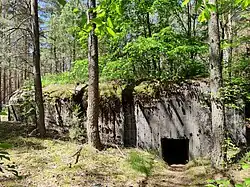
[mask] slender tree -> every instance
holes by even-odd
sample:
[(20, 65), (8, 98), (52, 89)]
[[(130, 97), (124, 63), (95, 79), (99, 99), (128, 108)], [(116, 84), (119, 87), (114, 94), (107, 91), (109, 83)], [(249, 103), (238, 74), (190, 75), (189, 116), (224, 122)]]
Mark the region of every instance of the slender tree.
[(36, 0), (31, 0), (31, 9), (32, 21), (33, 41), (33, 56), (34, 76), (35, 94), (35, 98), (37, 109), (38, 109), (37, 112), (37, 127), (41, 137), (45, 136), (46, 130), (45, 132), (44, 113), (44, 109), (42, 91), (41, 77), (40, 68), (40, 51), (39, 32), (39, 28), (38, 9), (38, 1)]
[[(3, 47), (3, 45), (2, 45), (1, 50), (0, 66), (0, 113), (2, 110), (2, 68), (3, 54), (3, 50), (4, 52)], [(1, 18), (2, 18), (4, 17), (3, 12), (3, 0), (1, 0), (0, 3), (0, 8)], [(1, 39), (1, 44), (4, 44), (3, 43), (3, 36)], [(2, 29), (1, 27), (0, 29)]]
[(92, 29), (90, 33), (89, 32), (88, 45), (88, 57), (89, 65), (88, 69), (89, 75), (88, 98), (87, 119), (87, 126), (88, 142), (96, 148), (101, 150), (102, 146), (100, 140), (99, 130), (98, 126), (99, 108), (99, 85), (98, 87), (99, 81), (98, 59), (98, 39), (95, 33), (95, 29), (96, 27), (95, 23), (90, 22), (96, 17), (96, 13), (92, 10), (96, 7), (96, 1), (94, 0), (88, 0), (88, 9), (89, 7), (88, 16), (88, 23), (92, 23)]
[[(212, 149), (212, 162), (215, 167), (219, 167), (223, 160), (223, 148), (225, 128), (224, 126), (225, 118), (225, 112), (224, 108), (223, 103), (220, 102), (219, 97), (219, 92), (222, 85), (222, 71), (221, 56), (220, 41), (219, 24), (218, 15), (217, 11), (211, 11), (211, 17), (208, 24), (208, 29), (210, 49), (209, 53), (210, 53), (209, 59), (210, 63), (210, 81), (211, 97), (212, 119), (213, 146)], [(215, 0), (209, 0), (209, 3), (216, 6), (218, 2)]]

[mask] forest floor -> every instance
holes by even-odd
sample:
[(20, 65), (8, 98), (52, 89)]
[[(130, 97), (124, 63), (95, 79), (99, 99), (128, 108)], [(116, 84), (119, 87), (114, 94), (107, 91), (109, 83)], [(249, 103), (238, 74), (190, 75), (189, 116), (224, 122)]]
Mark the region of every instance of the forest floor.
[(40, 139), (27, 136), (30, 129), (26, 126), (18, 123), (0, 122), (0, 142), (10, 143), (14, 146), (7, 151), (10, 153), (11, 158), (10, 162), (16, 164), (20, 179), (9, 173), (0, 174), (0, 187), (90, 187), (135, 187), (139, 186), (156, 187), (173, 187), (196, 186), (205, 186), (208, 179), (217, 178), (222, 178), (230, 174), (235, 180), (240, 181), (245, 178), (250, 176), (250, 170), (233, 170), (224, 173), (213, 170), (208, 162), (204, 161), (193, 161), (184, 166), (177, 166), (173, 167), (168, 166), (159, 158), (154, 156), (153, 166), (151, 175), (147, 178), (144, 174), (134, 170), (128, 161), (128, 158), (131, 152), (135, 151), (139, 152), (143, 155), (150, 155), (150, 153), (135, 149), (122, 149), (110, 148), (100, 152), (84, 144), (78, 163), (75, 165), (76, 157), (73, 156), (82, 145), (73, 142), (57, 140), (48, 138), (46, 139)]

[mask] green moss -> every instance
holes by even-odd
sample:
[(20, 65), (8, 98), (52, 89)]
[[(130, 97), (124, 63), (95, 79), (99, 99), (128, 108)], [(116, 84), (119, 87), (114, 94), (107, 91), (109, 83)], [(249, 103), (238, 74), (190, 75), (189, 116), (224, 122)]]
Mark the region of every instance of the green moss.
[(59, 85), (61, 84), (52, 84), (54, 85), (50, 85), (43, 88), (44, 95), (49, 95), (49, 97), (54, 98), (71, 98), (71, 97), (75, 90), (75, 85), (71, 84)]
[(99, 86), (100, 92), (100, 96), (104, 97), (108, 97), (106, 98), (110, 97), (115, 96), (121, 99), (122, 92), (122, 88), (121, 86), (111, 82), (107, 83), (100, 83)]
[(135, 87), (134, 90), (135, 95), (146, 94), (144, 95), (153, 96), (155, 95), (155, 90), (153, 85), (149, 83), (145, 82)]

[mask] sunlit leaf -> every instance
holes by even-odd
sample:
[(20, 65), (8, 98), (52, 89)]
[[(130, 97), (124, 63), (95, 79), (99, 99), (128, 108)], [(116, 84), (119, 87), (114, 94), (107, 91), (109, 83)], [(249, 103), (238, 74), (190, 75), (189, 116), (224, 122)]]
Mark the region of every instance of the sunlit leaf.
[(95, 34), (98, 35), (96, 36), (101, 35), (101, 32), (98, 26), (96, 29), (95, 27)]
[(237, 5), (241, 4), (243, 0), (235, 0), (235, 2)]
[(103, 23), (101, 19), (99, 18), (96, 18), (92, 19), (92, 22), (96, 24), (98, 26), (104, 25), (103, 24)]
[(91, 24), (87, 24), (84, 29), (85, 32), (89, 33), (92, 29), (93, 28)]
[(201, 7), (203, 0), (197, 0), (197, 3), (195, 7), (195, 11), (197, 12)]
[(246, 169), (250, 168), (250, 165), (248, 164), (243, 164), (242, 167), (242, 169)]
[(241, 184), (236, 184), (235, 187), (243, 187), (243, 185)]
[(73, 13), (77, 14), (78, 12), (79, 14), (79, 9), (78, 8), (74, 8), (73, 11)]
[(250, 178), (246, 178), (248, 179), (245, 179), (245, 183), (246, 185), (250, 185)]
[(113, 30), (112, 28), (108, 27), (106, 27), (107, 30), (110, 35), (114, 37), (116, 36), (116, 34)]
[(113, 25), (112, 21), (110, 17), (108, 17), (107, 20), (108, 26), (113, 29)]
[(212, 4), (206, 4), (207, 7), (210, 12), (216, 12), (216, 5)]
[(103, 11), (98, 14), (98, 18), (100, 18), (105, 17), (106, 13), (107, 12)]
[(243, 0), (242, 3), (242, 8), (245, 9), (250, 5), (250, 0)]
[(120, 16), (121, 14), (121, 9), (119, 4), (116, 4), (116, 11)]
[(183, 1), (182, 6), (186, 6), (190, 1), (191, 0), (184, 0), (184, 3)]
[(101, 11), (101, 5), (98, 5), (95, 9), (96, 13), (97, 12)]
[(205, 10), (203, 10), (199, 16), (198, 19), (199, 22), (203, 22), (207, 21), (205, 14)]

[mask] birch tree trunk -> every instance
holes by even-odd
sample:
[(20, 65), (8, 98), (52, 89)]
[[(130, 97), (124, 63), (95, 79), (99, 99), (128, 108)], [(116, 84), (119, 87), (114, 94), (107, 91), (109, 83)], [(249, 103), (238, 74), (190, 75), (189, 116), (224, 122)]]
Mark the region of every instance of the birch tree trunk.
[[(88, 58), (89, 64), (88, 69), (89, 75), (88, 98), (87, 119), (87, 127), (88, 143), (99, 150), (102, 149), (102, 145), (100, 141), (99, 128), (98, 128), (99, 106), (99, 80), (98, 59), (98, 39), (94, 32), (96, 26), (93, 22), (92, 24), (92, 28), (93, 27), (90, 33), (89, 32), (88, 47)], [(96, 18), (96, 13), (93, 12), (93, 10), (96, 6), (96, 1), (94, 0), (88, 0), (88, 6), (89, 10), (88, 15), (88, 22), (90, 23), (92, 19)]]
[[(4, 52), (3, 54), (4, 49), (3, 51), (3, 47), (4, 41), (3, 43), (3, 38), (1, 38), (1, 51), (2, 55), (1, 53), (0, 64), (0, 113), (2, 110), (2, 102), (3, 104), (2, 100), (3, 96), (2, 98), (2, 62), (4, 58), (3, 57)], [(0, 0), (0, 8), (1, 18), (2, 18), (4, 17), (3, 12), (3, 0)], [(2, 32), (2, 28), (0, 28), (1, 30)]]
[[(219, 28), (218, 15), (216, 11), (211, 11), (211, 17), (208, 24), (208, 29), (210, 49), (209, 53), (210, 53), (209, 59), (210, 63), (210, 81), (211, 97), (212, 119), (212, 132), (213, 142), (211, 160), (212, 158), (212, 164), (216, 167), (220, 167), (223, 161), (223, 155), (224, 133), (224, 123), (225, 119), (224, 114), (224, 107), (219, 98), (220, 96), (219, 91), (222, 86), (222, 72), (221, 57), (220, 52), (221, 54), (220, 43), (220, 37)], [(217, 0), (209, 0), (209, 4), (217, 5)]]
[(40, 49), (39, 34), (39, 30), (38, 11), (38, 1), (36, 0), (31, 0), (31, 9), (32, 21), (33, 41), (33, 56), (34, 76), (35, 94), (35, 98), (37, 109), (37, 128), (39, 133), (41, 137), (44, 137), (46, 132), (45, 128), (44, 115), (44, 109), (42, 91), (41, 77), (40, 68)]
[(224, 60), (225, 68), (226, 68), (229, 80), (231, 80), (231, 73), (232, 57), (232, 15), (230, 12), (227, 16), (227, 23), (225, 29), (225, 38), (227, 41), (229, 45), (229, 47), (225, 50), (224, 55)]

